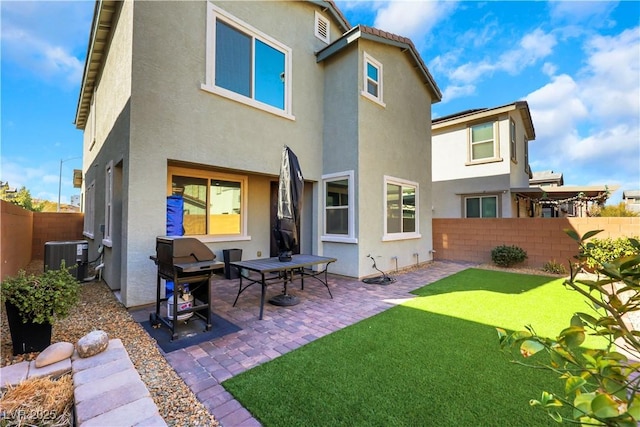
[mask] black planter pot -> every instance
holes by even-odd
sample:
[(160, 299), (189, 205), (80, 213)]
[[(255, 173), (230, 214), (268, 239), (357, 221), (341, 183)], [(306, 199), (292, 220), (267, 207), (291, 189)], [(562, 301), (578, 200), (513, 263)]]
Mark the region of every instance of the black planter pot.
[(52, 330), (52, 325), (49, 323), (40, 324), (31, 322), (23, 322), (17, 307), (9, 302), (5, 302), (6, 311), (13, 347), (13, 354), (15, 355), (33, 352), (39, 352), (45, 349), (51, 344)]

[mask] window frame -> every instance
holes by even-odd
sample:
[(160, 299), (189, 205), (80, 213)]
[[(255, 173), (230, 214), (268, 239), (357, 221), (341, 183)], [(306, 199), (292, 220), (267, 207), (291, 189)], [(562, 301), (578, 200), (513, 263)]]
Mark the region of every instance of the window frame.
[[(206, 199), (207, 212), (205, 225), (207, 234), (185, 234), (185, 236), (193, 237), (205, 242), (217, 242), (240, 241), (251, 240), (251, 236), (248, 233), (248, 219), (249, 215), (248, 208), (249, 180), (247, 175), (234, 174), (212, 170), (201, 169), (178, 166), (169, 166), (167, 169), (167, 196), (173, 194), (172, 183), (172, 177), (175, 175), (205, 179), (207, 183), (207, 201)], [(209, 226), (209, 199), (211, 183), (212, 180), (239, 182), (241, 195), (240, 208), (240, 233), (236, 234), (208, 234)]]
[[(501, 199), (498, 194), (483, 194), (481, 195), (468, 195), (464, 196), (462, 201), (463, 207), (463, 218), (475, 219), (494, 218), (501, 218)], [(496, 200), (496, 217), (488, 217), (482, 216), (483, 212), (482, 205), (482, 200), (486, 198), (492, 198)], [(469, 217), (467, 210), (467, 199), (478, 199), (480, 204), (479, 209), (480, 217)]]
[[(498, 122), (494, 120), (490, 120), (488, 121), (483, 121), (470, 124), (467, 127), (467, 135), (468, 165), (486, 163), (490, 162), (501, 161), (499, 143), (499, 135)], [(492, 133), (493, 153), (492, 157), (485, 157), (477, 159), (473, 159), (473, 146), (476, 144), (489, 142), (486, 140), (475, 142), (473, 140), (473, 128), (489, 124), (492, 124)]]
[[(353, 170), (348, 171), (322, 175), (323, 219), (323, 233), (321, 237), (321, 241), (342, 243), (359, 243), (355, 233), (355, 174)], [(348, 234), (331, 234), (327, 232), (327, 210), (332, 208), (327, 206), (326, 202), (327, 198), (327, 184), (336, 181), (344, 180), (346, 179), (348, 183), (347, 209), (348, 215)]]
[[(245, 22), (237, 18), (210, 2), (207, 2), (206, 47), (206, 54), (205, 61), (206, 65), (205, 82), (200, 86), (203, 90), (272, 114), (292, 120), (296, 120), (292, 112), (292, 49)], [(216, 86), (215, 81), (216, 49), (216, 25), (218, 19), (236, 30), (250, 37), (252, 41), (251, 74), (251, 79), (252, 96), (248, 97), (225, 88)], [(270, 47), (283, 53), (285, 58), (284, 85), (284, 109), (278, 108), (255, 99), (255, 91), (253, 91), (255, 84), (255, 45), (256, 39)]]
[[(419, 184), (420, 183), (408, 180), (385, 175), (383, 179), (383, 234), (382, 241), (404, 240), (411, 239), (421, 238), (420, 229), (419, 188)], [(409, 232), (402, 231), (398, 233), (392, 233), (388, 232), (388, 197), (387, 188), (388, 184), (397, 185), (401, 187), (400, 194), (403, 194), (404, 187), (412, 187), (415, 191), (415, 197), (414, 201), (415, 205), (415, 212), (414, 216), (415, 220), (415, 231)]]
[(509, 121), (510, 123), (510, 157), (512, 161), (512, 162), (517, 164), (517, 130), (515, 122), (511, 117)]
[(112, 246), (113, 216), (113, 197), (114, 175), (113, 161), (109, 161), (105, 167), (105, 214), (104, 234), (102, 242), (107, 248)]
[(84, 208), (83, 235), (92, 239), (94, 239), (95, 219), (95, 178), (85, 187)]
[[(383, 67), (382, 63), (378, 61), (366, 52), (363, 52), (363, 79), (362, 83), (363, 85), (361, 95), (370, 100), (386, 108), (383, 95), (384, 93), (383, 76)], [(378, 77), (377, 81), (370, 79), (368, 75), (368, 65), (371, 65), (378, 70)], [(378, 89), (378, 95), (376, 96), (372, 94), (368, 91), (368, 84), (370, 80), (374, 81)]]

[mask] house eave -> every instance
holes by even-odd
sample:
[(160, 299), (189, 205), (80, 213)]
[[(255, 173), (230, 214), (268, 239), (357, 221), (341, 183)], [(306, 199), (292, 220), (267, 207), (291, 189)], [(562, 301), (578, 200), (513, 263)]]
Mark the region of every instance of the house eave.
[(120, 7), (120, 2), (112, 0), (100, 0), (96, 2), (94, 10), (94, 18), (92, 24), (87, 52), (79, 95), (74, 123), (77, 129), (84, 129), (89, 112), (95, 84), (103, 65), (103, 61), (111, 35), (114, 18), (117, 14)]
[(448, 127), (468, 123), (474, 121), (490, 118), (519, 109), (523, 121), (528, 141), (535, 140), (535, 131), (527, 101), (516, 101), (516, 102), (492, 108), (469, 110), (458, 115), (454, 114), (450, 118), (436, 119), (432, 120), (432, 130), (444, 129)]
[(423, 78), (423, 82), (427, 85), (434, 97), (432, 103), (436, 103), (442, 101), (442, 94), (433, 77), (419, 55), (412, 43), (400, 39), (400, 37), (393, 38), (371, 33), (372, 29), (366, 30), (362, 30), (369, 28), (358, 25), (347, 32), (340, 38), (328, 46), (316, 53), (316, 62), (321, 62), (341, 51), (361, 39), (396, 47), (409, 54), (413, 63)]

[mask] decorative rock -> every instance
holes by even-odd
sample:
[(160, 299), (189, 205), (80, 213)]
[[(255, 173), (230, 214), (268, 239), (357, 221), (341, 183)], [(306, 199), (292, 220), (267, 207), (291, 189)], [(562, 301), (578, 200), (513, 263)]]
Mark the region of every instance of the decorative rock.
[(47, 366), (65, 359), (70, 358), (73, 353), (74, 349), (74, 344), (67, 342), (58, 342), (51, 345), (46, 348), (39, 354), (35, 360), (35, 367), (39, 368)]
[(76, 346), (78, 354), (81, 358), (87, 358), (103, 352), (108, 347), (109, 341), (107, 333), (100, 330), (95, 330), (79, 339)]

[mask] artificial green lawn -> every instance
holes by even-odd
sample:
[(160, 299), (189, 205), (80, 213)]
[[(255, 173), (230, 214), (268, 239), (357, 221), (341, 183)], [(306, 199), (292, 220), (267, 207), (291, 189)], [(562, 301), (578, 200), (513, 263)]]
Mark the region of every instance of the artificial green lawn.
[(469, 269), (414, 291), (417, 297), (375, 316), (324, 337), (274, 360), (227, 380), (222, 384), (265, 426), (355, 426), (368, 425), (391, 426), (542, 426), (555, 424), (545, 413), (529, 407), (528, 400), (539, 397), (542, 390), (559, 392), (563, 384), (554, 373), (515, 365), (499, 348), (496, 326), (512, 330), (531, 324), (540, 334), (553, 336), (567, 326), (574, 311), (587, 311), (583, 298), (562, 286), (563, 279), (475, 269)]

